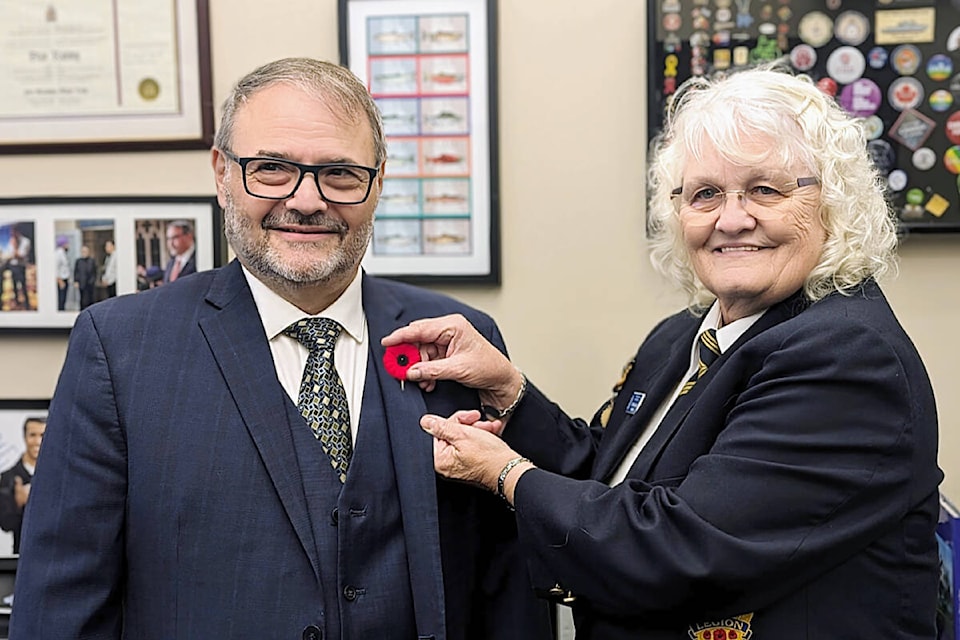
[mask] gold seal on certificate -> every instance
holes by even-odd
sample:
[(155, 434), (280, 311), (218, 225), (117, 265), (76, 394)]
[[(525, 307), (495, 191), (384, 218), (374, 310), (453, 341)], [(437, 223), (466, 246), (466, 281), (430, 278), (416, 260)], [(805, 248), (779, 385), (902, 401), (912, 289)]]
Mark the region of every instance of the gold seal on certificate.
[(160, 92), (159, 84), (154, 78), (145, 78), (138, 84), (138, 92), (141, 98), (146, 101), (153, 101), (158, 97)]

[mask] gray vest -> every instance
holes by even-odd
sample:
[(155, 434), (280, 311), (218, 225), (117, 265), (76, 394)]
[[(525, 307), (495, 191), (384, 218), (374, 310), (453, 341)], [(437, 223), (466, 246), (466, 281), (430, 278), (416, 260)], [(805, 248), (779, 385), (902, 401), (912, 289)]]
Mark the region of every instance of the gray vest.
[(288, 403), (288, 413), (320, 564), (324, 638), (348, 640), (367, 638), (404, 640), (417, 637), (411, 586), (392, 451), (376, 364), (369, 356), (358, 433), (346, 482), (342, 486), (322, 448), (292, 403)]

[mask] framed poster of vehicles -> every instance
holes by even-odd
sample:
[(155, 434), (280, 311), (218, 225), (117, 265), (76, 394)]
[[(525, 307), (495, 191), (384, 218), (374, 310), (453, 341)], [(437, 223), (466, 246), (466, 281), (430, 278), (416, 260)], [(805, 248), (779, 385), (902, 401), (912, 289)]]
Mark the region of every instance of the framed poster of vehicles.
[(960, 232), (960, 0), (692, 0), (652, 0), (648, 4), (648, 42), (649, 80), (648, 131), (651, 139), (661, 126), (663, 110), (680, 83), (692, 76), (734, 71), (740, 67), (785, 56), (796, 73), (806, 73), (853, 115), (862, 118), (869, 137), (868, 148), (887, 185), (889, 198), (902, 229), (907, 232)]
[(417, 282), (499, 283), (499, 225), (496, 135), (495, 55), (496, 0), (339, 0), (341, 61), (365, 83), (381, 111), (387, 145), (383, 189), (377, 209), (372, 241), (363, 264), (370, 273)]
[(80, 310), (108, 297), (150, 289), (192, 272), (223, 265), (226, 257), (226, 243), (222, 235), (221, 211), (215, 197), (173, 196), (129, 197), (21, 198), (0, 199), (0, 331), (70, 330)]

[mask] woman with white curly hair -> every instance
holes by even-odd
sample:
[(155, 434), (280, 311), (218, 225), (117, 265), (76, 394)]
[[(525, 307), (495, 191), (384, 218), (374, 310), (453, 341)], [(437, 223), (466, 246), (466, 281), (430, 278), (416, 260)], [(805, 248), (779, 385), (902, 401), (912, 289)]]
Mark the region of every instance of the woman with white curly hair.
[(688, 296), (689, 308), (660, 322), (646, 338), (615, 387), (614, 397), (588, 422), (568, 417), (460, 317), (418, 321), (384, 339), (385, 344), (416, 342), (425, 358), (406, 375), (428, 390), (439, 379), (454, 379), (482, 390), (480, 399), (496, 409), (460, 412), (449, 418), (425, 415), (420, 425), (435, 437), (435, 466), (442, 475), (484, 485), (515, 507), (520, 536), (536, 588), (573, 606), (578, 638), (684, 640), (851, 638), (934, 639), (938, 565), (934, 533), (938, 511), (937, 419), (934, 397), (923, 363), (878, 286), (877, 279), (895, 269), (896, 230), (859, 124), (809, 80), (765, 66), (714, 79), (695, 79), (678, 91), (651, 154), (649, 215), (653, 265)]

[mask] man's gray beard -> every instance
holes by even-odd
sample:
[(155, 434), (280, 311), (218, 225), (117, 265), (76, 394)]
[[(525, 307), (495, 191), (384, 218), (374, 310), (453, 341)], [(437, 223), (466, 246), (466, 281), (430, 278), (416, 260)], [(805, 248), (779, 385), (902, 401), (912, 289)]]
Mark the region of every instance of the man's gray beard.
[[(324, 259), (313, 262), (304, 267), (295, 267), (284, 262), (282, 253), (270, 245), (267, 236), (259, 236), (262, 229), (255, 229), (249, 218), (239, 214), (231, 194), (227, 191), (224, 212), (224, 231), (228, 242), (242, 263), (260, 279), (285, 287), (301, 288), (329, 282), (354, 271), (362, 260), (373, 232), (373, 219), (363, 222), (352, 236)], [(332, 222), (314, 213), (309, 224), (329, 223), (339, 229), (342, 238), (346, 232), (346, 226), (341, 222)], [(315, 249), (306, 244), (301, 247), (302, 251), (312, 253)], [(296, 251), (293, 244), (286, 252)], [(273, 215), (272, 211), (265, 219)]]

